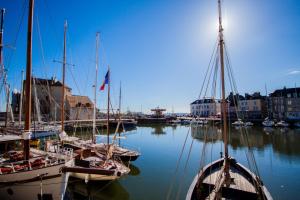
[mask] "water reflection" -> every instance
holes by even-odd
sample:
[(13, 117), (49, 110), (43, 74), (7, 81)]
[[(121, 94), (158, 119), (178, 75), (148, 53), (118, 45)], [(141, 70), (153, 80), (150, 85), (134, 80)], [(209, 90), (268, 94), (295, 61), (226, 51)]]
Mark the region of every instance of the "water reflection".
[[(299, 143), (300, 139), (300, 129), (280, 128), (273, 128), (251, 127), (244, 130), (248, 138), (249, 143), (250, 147), (257, 148), (259, 150), (263, 150), (271, 145), (274, 151), (280, 154), (291, 156), (300, 156), (300, 147)], [(198, 140), (203, 142), (214, 143), (222, 140), (222, 133), (220, 127), (204, 126), (192, 126), (191, 129), (192, 133), (192, 137)], [(232, 127), (230, 131), (229, 140), (229, 144), (232, 149), (243, 148), (247, 146), (244, 142), (240, 129), (236, 129)]]
[(98, 182), (93, 182), (85, 183), (84, 181), (76, 179), (70, 178), (66, 194), (64, 199), (67, 200), (77, 200), (88, 199), (107, 200), (105, 199), (117, 200), (122, 199), (126, 200), (130, 199), (130, 195), (129, 194), (126, 190), (119, 182), (119, 181), (106, 182), (102, 181)]
[(139, 168), (136, 166), (132, 164), (129, 165), (130, 171), (129, 175), (133, 176), (137, 176), (141, 174), (139, 173), (141, 173)]

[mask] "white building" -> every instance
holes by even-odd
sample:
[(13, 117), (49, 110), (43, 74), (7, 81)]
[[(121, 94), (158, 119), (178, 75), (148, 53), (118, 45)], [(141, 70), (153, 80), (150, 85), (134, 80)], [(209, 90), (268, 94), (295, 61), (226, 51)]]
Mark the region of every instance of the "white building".
[(220, 103), (219, 101), (212, 98), (203, 98), (205, 99), (200, 99), (195, 101), (190, 104), (191, 114), (192, 115), (202, 117), (208, 117), (213, 116), (220, 115), (221, 109)]

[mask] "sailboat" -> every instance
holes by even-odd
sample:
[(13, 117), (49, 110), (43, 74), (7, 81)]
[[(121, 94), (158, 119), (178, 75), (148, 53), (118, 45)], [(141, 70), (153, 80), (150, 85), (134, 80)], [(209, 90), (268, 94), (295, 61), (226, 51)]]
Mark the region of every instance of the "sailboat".
[[(10, 135), (0, 135), (0, 143), (7, 147), (1, 155), (0, 170), (0, 195), (1, 199), (63, 199), (64, 193), (68, 179), (68, 173), (64, 174), (60, 169), (65, 166), (71, 166), (73, 163), (73, 151), (48, 152), (32, 149), (30, 149), (31, 129), (31, 83), (32, 79), (31, 75), (32, 63), (32, 32), (33, 22), (34, 0), (30, 0), (29, 3), (28, 26), (27, 43), (26, 85), (25, 94), (26, 99), (25, 110), (25, 127), (22, 136)], [(14, 144), (22, 142), (21, 151), (16, 151), (16, 149), (9, 149), (9, 145), (5, 144), (12, 143)], [(3, 19), (3, 12), (2, 14), (2, 21)]]
[[(97, 85), (98, 61), (99, 32), (96, 35), (96, 75), (94, 89), (94, 97), (93, 130), (92, 141), (83, 141), (78, 138), (74, 137), (68, 137), (62, 130), (61, 138), (63, 142), (68, 142), (66, 145), (71, 148), (76, 149), (77, 156), (75, 158), (75, 165), (71, 167), (65, 167), (61, 170), (64, 172), (69, 172), (70, 176), (84, 180), (85, 182), (92, 181), (105, 181), (118, 179), (123, 176), (128, 174), (130, 171), (130, 169), (121, 163), (117, 161), (106, 155), (109, 153), (107, 149), (105, 156), (99, 153), (93, 148), (96, 144), (95, 143), (96, 121)], [(66, 23), (65, 25), (65, 33), (66, 31)]]
[(227, 111), (227, 103), (225, 97), (225, 87), (224, 68), (225, 64), (224, 59), (224, 45), (223, 33), (221, 9), (221, 1), (218, 0), (219, 26), (218, 46), (219, 56), (215, 58), (220, 63), (221, 79), (221, 88), (222, 92), (221, 97), (221, 108), (223, 125), (222, 134), (223, 132), (224, 152), (224, 156), (217, 160), (203, 167), (195, 177), (190, 186), (186, 196), (186, 200), (213, 199), (272, 199), (271, 195), (259, 177), (233, 158), (229, 156), (228, 149), (228, 125), (226, 109)]
[[(107, 143), (99, 143), (95, 145), (94, 146), (95, 151), (112, 158), (126, 162), (135, 161), (140, 155), (141, 154), (137, 151), (133, 150), (123, 147), (120, 146), (115, 143), (116, 139), (116, 132), (113, 140), (111, 144), (109, 140), (110, 122), (110, 69), (108, 66), (108, 71), (105, 77), (105, 80), (101, 88), (102, 90), (102, 87), (104, 91), (104, 85), (108, 83), (107, 94), (107, 123), (106, 127), (107, 131)], [(119, 115), (119, 124), (121, 120), (120, 112)], [(117, 128), (119, 127), (118, 125)]]
[(263, 126), (266, 127), (271, 127), (275, 125), (273, 124), (275, 124), (273, 120), (270, 119), (270, 114), (269, 107), (268, 98), (267, 87), (265, 84), (266, 95), (267, 105), (268, 117), (266, 117), (262, 123)]

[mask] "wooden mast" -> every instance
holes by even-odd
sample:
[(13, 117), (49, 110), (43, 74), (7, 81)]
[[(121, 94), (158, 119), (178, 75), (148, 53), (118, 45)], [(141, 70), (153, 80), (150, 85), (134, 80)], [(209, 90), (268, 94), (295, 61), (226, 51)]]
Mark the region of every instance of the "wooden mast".
[(108, 150), (109, 148), (109, 124), (110, 116), (109, 118), (110, 112), (110, 108), (109, 110), (110, 104), (110, 68), (108, 65), (108, 86), (107, 101), (107, 140)]
[(32, 94), (31, 87), (31, 81), (32, 61), (32, 38), (33, 18), (34, 4), (34, 0), (29, 0), (29, 7), (28, 22), (27, 43), (27, 51), (26, 72), (26, 88), (25, 90), (26, 94), (25, 115), (25, 123), (23, 136), (24, 142), (24, 159), (27, 160), (29, 159), (30, 142), (31, 116), (31, 92)]
[(230, 179), (229, 168), (228, 149), (228, 140), (227, 115), (226, 111), (227, 107), (227, 104), (225, 96), (225, 88), (224, 67), (224, 43), (223, 34), (222, 19), (221, 4), (220, 0), (218, 0), (218, 4), (219, 22), (219, 48), (220, 52), (221, 76), (221, 82), (222, 96), (222, 100), (221, 98), (222, 105), (223, 127), (223, 131), (224, 151), (225, 160), (224, 165), (225, 179), (225, 183), (228, 183), (229, 177)]
[(93, 131), (92, 142), (95, 143), (96, 124), (96, 112), (97, 96), (97, 84), (98, 68), (98, 56), (99, 40), (99, 32), (97, 32), (96, 35), (96, 64), (95, 75), (94, 92), (94, 108), (93, 113), (94, 111), (93, 116)]
[(65, 110), (64, 111), (65, 101), (65, 75), (66, 59), (66, 37), (67, 25), (67, 21), (65, 21), (64, 28), (64, 41), (63, 54), (63, 58), (62, 75), (62, 88), (61, 105), (61, 131), (63, 134), (64, 130), (64, 120), (65, 118), (64, 114)]

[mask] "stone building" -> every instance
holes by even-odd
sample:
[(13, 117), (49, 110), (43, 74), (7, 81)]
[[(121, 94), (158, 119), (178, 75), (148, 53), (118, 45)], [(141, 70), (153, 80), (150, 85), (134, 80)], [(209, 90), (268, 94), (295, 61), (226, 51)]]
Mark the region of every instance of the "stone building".
[(73, 120), (84, 119), (92, 119), (93, 117), (93, 111), (94, 105), (90, 99), (86, 96), (72, 95), (68, 95), (70, 96), (66, 96), (66, 109), (67, 119)]
[(279, 89), (270, 94), (269, 101), (270, 110), (272, 114), (273, 118), (278, 119), (296, 120), (300, 120), (300, 88), (286, 88), (284, 87), (283, 89)]
[[(37, 78), (33, 78), (32, 83), (32, 112), (35, 113), (31, 116), (36, 116), (37, 110), (38, 108), (40, 114), (43, 121), (60, 121), (61, 115), (61, 108), (62, 90), (63, 84), (55, 78), (47, 79)], [(71, 88), (65, 85), (64, 91), (65, 95), (65, 114), (66, 112), (65, 119), (90, 119), (88, 114), (78, 114), (76, 118), (74, 113), (76, 113), (80, 106), (78, 106), (81, 102), (82, 106), (89, 107), (93, 108), (93, 104), (88, 97), (72, 95), (72, 91)], [(16, 99), (13, 104), (13, 109), (16, 113), (19, 109), (20, 103), (20, 99), (17, 94), (13, 94), (13, 99)], [(73, 102), (76, 102), (78, 104), (77, 106), (73, 106)], [(23, 91), (23, 97), (25, 97), (25, 88)], [(24, 89), (26, 84), (26, 80), (24, 80)], [(23, 106), (25, 102), (25, 98), (23, 98)]]

